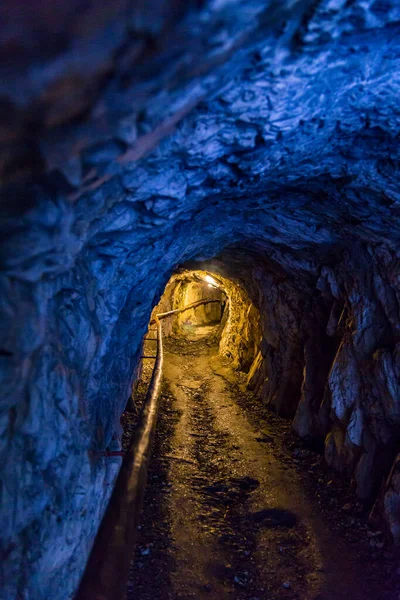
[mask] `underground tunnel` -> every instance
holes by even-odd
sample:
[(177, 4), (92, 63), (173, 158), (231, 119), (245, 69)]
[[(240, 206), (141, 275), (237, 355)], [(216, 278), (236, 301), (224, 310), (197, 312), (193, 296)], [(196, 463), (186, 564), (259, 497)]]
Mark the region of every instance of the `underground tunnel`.
[(177, 600), (182, 598), (256, 600), (394, 600), (400, 596), (400, 356), (399, 165), (400, 11), (397, 0), (169, 0), (90, 2), (57, 0), (52, 4), (6, 0), (0, 7), (0, 368), (2, 384), (0, 454), (0, 600)]

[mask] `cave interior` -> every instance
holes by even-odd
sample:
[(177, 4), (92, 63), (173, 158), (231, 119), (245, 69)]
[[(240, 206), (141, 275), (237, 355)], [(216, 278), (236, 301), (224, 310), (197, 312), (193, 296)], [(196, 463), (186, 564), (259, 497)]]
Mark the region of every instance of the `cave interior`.
[(400, 544), (400, 141), (400, 9), (397, 0), (328, 0), (306, 1), (239, 0), (116, 2), (106, 8), (99, 2), (12, 3), (7, 0), (0, 8), (4, 36), (0, 43), (0, 230), (0, 356), (2, 391), (0, 456), (1, 556), (0, 579), (4, 600), (67, 600), (76, 592), (123, 459), (106, 455), (121, 448), (121, 419), (141, 375), (146, 337), (153, 315), (205, 299), (214, 300), (163, 321), (164, 338), (193, 340), (206, 327), (211, 341), (257, 399), (274, 414), (288, 421), (300, 440), (323, 455), (325, 464), (348, 484), (390, 546)]

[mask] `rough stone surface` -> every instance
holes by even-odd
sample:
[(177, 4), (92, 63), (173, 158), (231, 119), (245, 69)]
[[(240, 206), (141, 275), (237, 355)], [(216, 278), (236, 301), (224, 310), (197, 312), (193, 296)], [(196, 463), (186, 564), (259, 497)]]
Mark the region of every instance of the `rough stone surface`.
[[(193, 302), (205, 299), (215, 299), (219, 302), (202, 305), (186, 311), (171, 318), (163, 319), (163, 335), (179, 337), (188, 335), (188, 328), (195, 326), (220, 322), (214, 333), (215, 341), (219, 343), (219, 353), (230, 360), (233, 368), (246, 372), (250, 370), (260, 349), (261, 335), (259, 311), (251, 300), (242, 282), (225, 277), (219, 272), (222, 266), (213, 261), (212, 266), (213, 271), (198, 269), (180, 269), (179, 274), (173, 275), (167, 285), (158, 305), (153, 309), (152, 317), (156, 314), (182, 308)], [(216, 284), (214, 288), (207, 285), (205, 277), (212, 277)], [(221, 317), (221, 300), (225, 301), (225, 307)]]
[[(103, 4), (92, 3), (83, 17), (75, 2), (41, 3), (33, 15), (23, 2), (6, 3), (0, 12), (7, 29), (0, 50), (2, 172), (0, 238), (0, 357), (3, 396), (1, 418), (2, 591), (5, 598), (64, 600), (76, 587), (117, 467), (100, 454), (120, 436), (119, 418), (127, 400), (150, 314), (176, 267), (193, 260), (220, 269), (222, 275), (240, 283), (259, 312), (263, 337), (249, 383), (276, 411), (292, 416), (299, 435), (326, 438), (327, 462), (352, 479), (361, 498), (380, 495), (379, 505), (392, 536), (399, 540), (398, 469), (391, 467), (399, 451), (400, 225), (399, 163), (400, 11), (396, 0), (274, 2), (267, 0), (214, 0), (180, 18), (183, 2), (155, 3), (161, 11), (150, 23), (142, 2), (134, 10), (117, 1), (105, 12)], [(15, 14), (24, 5), (23, 23)]]

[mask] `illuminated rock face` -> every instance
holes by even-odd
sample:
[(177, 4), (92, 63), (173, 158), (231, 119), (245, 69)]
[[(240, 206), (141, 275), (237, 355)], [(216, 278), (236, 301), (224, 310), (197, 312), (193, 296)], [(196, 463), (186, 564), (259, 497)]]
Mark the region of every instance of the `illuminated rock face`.
[[(179, 19), (181, 4), (165, 4), (154, 31), (139, 9), (128, 27), (124, 3), (114, 3), (110, 14), (90, 12), (81, 29), (61, 11), (44, 27), (43, 40), (58, 23), (66, 42), (36, 55), (31, 48), (14, 53), (1, 78), (2, 134), (1, 317), (2, 410), (0, 452), (4, 485), (0, 488), (6, 598), (63, 599), (75, 589), (116, 472), (119, 459), (106, 459), (100, 454), (119, 434), (119, 418), (127, 399), (151, 310), (176, 266), (195, 260), (241, 283), (260, 311), (263, 340), (250, 384), (272, 407), (293, 418), (298, 434), (326, 438), (326, 458), (333, 467), (354, 478), (360, 497), (376, 494), (397, 453), (400, 420), (399, 363), (399, 166), (400, 10), (395, 0), (298, 2), (293, 5), (259, 0), (214, 2)], [(378, 503), (391, 534), (400, 539), (398, 466), (396, 462)], [(11, 19), (1, 61), (22, 42), (24, 29), (16, 33)], [(27, 19), (31, 30), (41, 11)]]
[[(182, 308), (200, 300), (208, 299), (218, 301), (184, 311), (173, 318), (168, 318), (163, 321), (163, 336), (186, 336), (191, 325), (218, 324), (213, 334), (215, 343), (219, 345), (219, 353), (229, 359), (233, 368), (241, 371), (248, 372), (254, 363), (256, 356), (260, 351), (261, 334), (260, 323), (260, 314), (255, 304), (250, 298), (242, 281), (236, 279), (234, 274), (229, 279), (223, 275), (225, 265), (213, 261), (211, 265), (212, 271), (181, 268), (178, 274), (172, 276), (166, 287), (158, 305), (153, 309), (152, 318), (157, 314)], [(224, 308), (221, 312), (221, 300), (224, 304)], [(212, 286), (207, 285), (207, 281), (212, 282)], [(241, 273), (241, 268), (236, 274)]]

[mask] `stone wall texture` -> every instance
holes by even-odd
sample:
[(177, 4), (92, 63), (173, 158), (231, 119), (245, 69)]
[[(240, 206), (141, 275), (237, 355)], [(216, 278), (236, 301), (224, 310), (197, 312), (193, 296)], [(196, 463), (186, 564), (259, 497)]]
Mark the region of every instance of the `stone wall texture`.
[(120, 436), (119, 420), (130, 392), (150, 314), (175, 269), (192, 261), (241, 285), (257, 313), (247, 315), (250, 324), (259, 312), (262, 340), (254, 361), (246, 360), (250, 386), (275, 410), (293, 419), (297, 433), (324, 441), (327, 462), (353, 481), (360, 498), (377, 498), (375, 511), (394, 540), (400, 540), (399, 482), (400, 376), (400, 208), (399, 175), (400, 8), (397, 0), (233, 0), (141, 2), (85, 3), (78, 2), (34, 3), (7, 0), (0, 8), (0, 23), (4, 32), (0, 47), (0, 177), (0, 355), (2, 396), (0, 417), (1, 595), (6, 600), (65, 600), (74, 594), (118, 468), (118, 460), (102, 455)]

